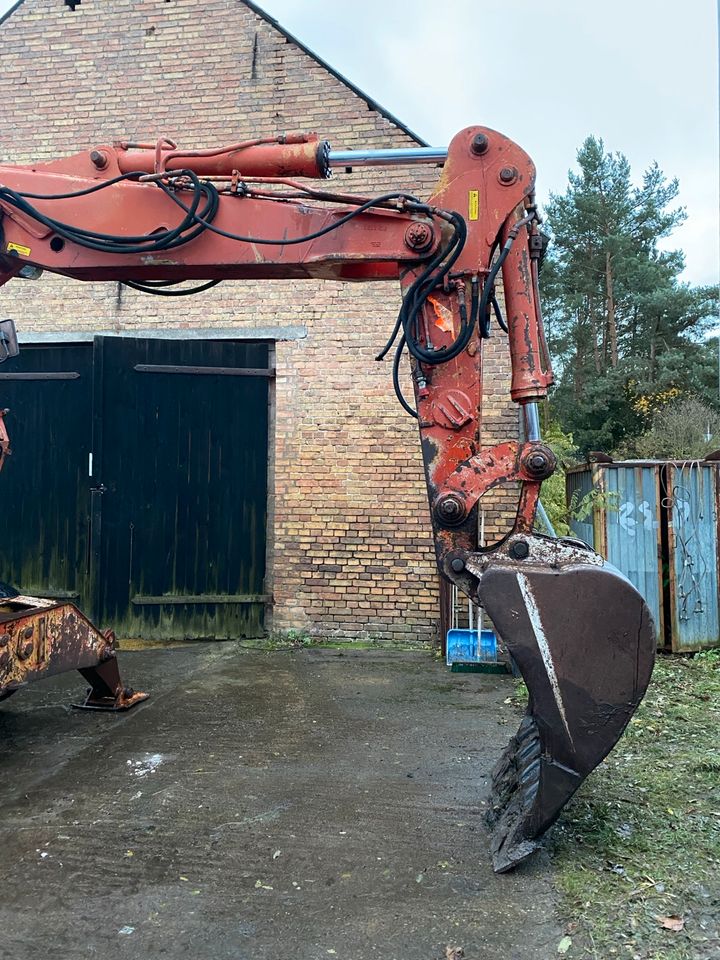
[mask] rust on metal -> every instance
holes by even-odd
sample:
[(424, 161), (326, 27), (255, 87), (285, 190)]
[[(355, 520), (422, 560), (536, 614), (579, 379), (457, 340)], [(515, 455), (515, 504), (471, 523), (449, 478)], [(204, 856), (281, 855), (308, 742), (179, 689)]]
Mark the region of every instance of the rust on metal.
[(232, 176), (235, 170), (241, 175), (254, 176), (303, 177), (326, 179), (329, 175), (329, 144), (315, 135), (300, 133), (277, 137), (259, 138), (217, 148), (194, 150), (178, 148), (172, 141), (162, 138), (153, 146), (119, 143), (111, 147), (96, 148), (90, 155), (101, 153), (111, 156), (122, 173), (141, 171), (152, 174), (190, 168), (200, 176)]
[(421, 252), (428, 250), (431, 246), (433, 242), (434, 236), (432, 228), (430, 224), (418, 221), (411, 224), (407, 229), (405, 233), (405, 241), (409, 248), (416, 251)]
[(2, 470), (6, 457), (11, 454), (10, 441), (5, 423), (4, 418), (10, 411), (6, 408), (1, 410), (0, 411), (0, 470)]
[(127, 690), (122, 684), (117, 666), (115, 636), (110, 632), (102, 633), (72, 604), (19, 595), (0, 600), (0, 700), (27, 683), (76, 669), (92, 684), (85, 705), (97, 708), (119, 710), (126, 709), (147, 698), (147, 694)]
[[(543, 399), (554, 381), (545, 339), (537, 289), (537, 260), (532, 258), (529, 243), (531, 235), (523, 237), (522, 244), (516, 241), (511, 248), (503, 265), (503, 280), (512, 371), (510, 396), (517, 402), (533, 402)], [(507, 238), (523, 212), (519, 209), (503, 226), (503, 238)]]
[[(236, 196), (220, 193), (215, 223), (231, 235), (277, 239), (277, 243), (263, 242), (261, 256), (256, 243), (205, 232), (193, 241), (191, 255), (182, 247), (157, 253), (104, 253), (100, 260), (96, 252), (54, 236), (51, 229), (0, 198), (6, 249), (14, 244), (30, 251), (25, 257), (10, 257), (0, 252), (0, 285), (28, 264), (81, 280), (303, 279), (397, 280), (404, 265), (422, 263), (437, 249), (440, 239), (439, 231), (430, 231), (430, 244), (421, 250), (411, 249), (406, 242), (406, 229), (425, 224), (399, 209), (380, 209), (355, 215), (349, 222), (345, 218), (364, 198), (353, 198), (352, 206), (346, 205), (346, 195), (339, 194), (336, 207), (308, 206), (280, 196)], [(138, 234), (149, 236), (179, 224), (182, 213), (169, 197), (151, 182), (124, 181), (111, 183), (103, 190), (71, 199), (37, 200), (40, 211), (69, 223), (82, 223), (83, 229), (109, 234), (126, 232), (129, 221)], [(115, 158), (100, 172), (85, 153), (69, 158), (34, 167), (2, 165), (2, 182), (17, 193), (36, 193), (40, 177), (43, 194), (63, 196), (96, 187), (100, 178), (112, 181), (122, 173)], [(333, 194), (322, 194), (331, 203)]]

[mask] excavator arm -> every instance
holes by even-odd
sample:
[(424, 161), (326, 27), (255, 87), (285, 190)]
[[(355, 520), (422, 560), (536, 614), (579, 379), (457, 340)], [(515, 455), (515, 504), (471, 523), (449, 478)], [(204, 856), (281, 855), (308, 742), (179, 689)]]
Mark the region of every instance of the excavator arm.
[[(327, 179), (332, 156), (328, 144), (311, 134), (259, 139), (210, 150), (183, 150), (165, 139), (153, 144), (116, 143), (34, 167), (0, 166), (0, 284), (15, 277), (38, 278), (44, 269), (80, 280), (114, 280), (151, 293), (185, 293), (172, 285), (187, 280), (202, 281), (201, 288), (224, 280), (320, 279), (361, 281), (399, 280), (404, 294), (399, 317), (378, 359), (393, 353), (393, 383), (402, 407), (418, 421), (438, 567), (442, 575), (483, 606), (527, 682), (530, 697), (526, 716), (495, 771), (489, 814), (495, 870), (506, 871), (526, 858), (585, 777), (614, 746), (644, 694), (652, 671), (656, 635), (647, 606), (629, 582), (580, 541), (551, 538), (533, 532), (541, 484), (555, 469), (555, 457), (539, 436), (537, 408), (553, 381), (539, 307), (538, 270), (543, 244), (534, 198), (535, 169), (528, 155), (509, 139), (488, 128), (470, 127), (453, 137), (434, 194), (426, 201), (398, 191), (371, 198), (351, 196), (308, 185), (307, 179)], [(525, 440), (482, 447), (482, 342), (488, 337), (493, 314), (506, 335), (512, 368), (510, 396), (525, 409)], [(507, 483), (520, 485), (517, 514), (510, 534), (492, 547), (480, 547), (478, 516), (480, 500), (489, 489)], [(401, 359), (408, 354), (414, 398), (402, 395)], [(506, 317), (501, 314), (495, 285), (502, 279)]]

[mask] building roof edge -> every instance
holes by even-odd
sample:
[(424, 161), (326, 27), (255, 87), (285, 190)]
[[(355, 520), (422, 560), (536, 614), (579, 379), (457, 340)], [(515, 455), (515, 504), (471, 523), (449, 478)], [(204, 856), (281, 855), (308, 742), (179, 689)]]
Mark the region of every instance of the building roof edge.
[(15, 4), (7, 10), (4, 14), (0, 15), (0, 26), (21, 6), (24, 0), (16, 0)]
[(290, 42), (296, 45), (360, 98), (366, 102), (369, 108), (377, 112), (400, 129), (421, 146), (431, 145), (411, 129), (394, 115), (347, 78), (300, 40), (281, 25), (278, 20), (269, 14), (253, 0), (239, 0), (246, 6), (280, 33)]
[[(314, 60), (368, 105), (369, 109), (374, 110), (403, 132), (421, 146), (429, 146), (428, 142), (422, 138), (394, 115), (347, 78), (300, 40), (281, 25), (279, 21), (252, 0), (239, 0), (253, 12), (285, 37), (287, 41), (293, 43)], [(0, 26), (23, 4), (25, 0), (16, 0), (15, 4), (0, 17)]]

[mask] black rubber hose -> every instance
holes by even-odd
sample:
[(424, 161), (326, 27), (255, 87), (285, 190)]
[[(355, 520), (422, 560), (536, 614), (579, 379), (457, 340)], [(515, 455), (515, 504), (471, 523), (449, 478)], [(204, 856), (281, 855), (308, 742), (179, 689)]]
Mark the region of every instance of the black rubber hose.
[(510, 332), (504, 319), (498, 302), (494, 293), (490, 300), (497, 323), (506, 334)]
[(399, 368), (402, 356), (405, 346), (405, 337), (403, 336), (400, 340), (396, 349), (394, 357), (392, 374), (394, 391), (398, 400), (405, 411), (414, 418), (418, 419), (418, 414), (407, 402), (403, 394), (399, 379)]
[[(370, 209), (392, 200), (401, 199), (419, 203), (415, 198), (403, 193), (389, 193), (367, 201), (333, 223), (310, 234), (295, 238), (264, 238), (234, 234), (217, 227), (200, 216), (194, 215), (194, 221), (212, 232), (223, 237), (240, 242), (283, 246), (304, 243), (326, 235)], [(187, 207), (174, 194), (168, 193), (171, 199), (184, 210), (189, 212)]]
[[(418, 361), (432, 365), (446, 362), (458, 355), (465, 349), (471, 338), (473, 323), (464, 322), (461, 326), (461, 331), (452, 345), (436, 350), (429, 350), (421, 346), (417, 333), (419, 315), (431, 290), (437, 287), (447, 275), (463, 250), (467, 234), (467, 228), (464, 220), (459, 214), (453, 213), (449, 215), (455, 228), (455, 233), (448, 247), (448, 254), (441, 267), (434, 276), (421, 286), (416, 280), (401, 307), (401, 320), (409, 351)], [(461, 302), (461, 317), (466, 313), (464, 303)]]
[[(217, 190), (211, 184), (203, 183), (190, 171), (182, 171), (182, 175), (188, 177), (193, 184), (193, 197), (190, 207), (186, 208), (186, 215), (177, 227), (157, 233), (141, 235), (114, 235), (91, 231), (59, 221), (40, 212), (20, 194), (6, 187), (0, 187), (0, 196), (15, 207), (49, 228), (54, 233), (66, 240), (99, 252), (133, 254), (168, 249), (188, 242), (204, 230), (205, 226), (199, 226), (196, 220), (198, 208), (203, 197), (205, 201), (202, 211), (202, 220), (213, 219), (218, 209), (219, 201)], [(95, 192), (123, 179), (128, 179), (137, 174), (128, 174), (80, 192), (78, 194)], [(170, 189), (160, 182), (160, 187), (167, 193)]]
[(215, 279), (203, 283), (197, 287), (178, 290), (159, 289), (158, 286), (148, 285), (133, 281), (120, 281), (127, 287), (152, 295), (170, 297), (177, 297), (193, 295), (207, 290), (220, 284), (223, 280)]
[(15, 207), (45, 226), (59, 237), (83, 247), (105, 253), (125, 253), (132, 254), (161, 250), (176, 245), (176, 241), (187, 242), (187, 238), (181, 235), (194, 227), (194, 219), (188, 215), (176, 228), (155, 234), (136, 236), (117, 236), (88, 231), (62, 222), (46, 216), (7, 188), (0, 188), (0, 196)]
[(26, 199), (53, 200), (54, 199), (73, 199), (81, 196), (88, 195), (125, 180), (147, 176), (141, 171), (126, 173), (106, 181), (102, 181), (91, 187), (78, 191), (62, 194), (52, 194), (48, 195), (23, 192), (17, 194)]

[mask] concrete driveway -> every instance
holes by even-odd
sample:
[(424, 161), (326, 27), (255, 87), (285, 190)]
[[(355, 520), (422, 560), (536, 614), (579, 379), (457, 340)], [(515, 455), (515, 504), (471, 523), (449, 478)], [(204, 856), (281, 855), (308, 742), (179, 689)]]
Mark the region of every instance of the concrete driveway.
[(548, 960), (562, 936), (544, 855), (510, 875), (495, 877), (489, 864), (483, 817), (488, 772), (517, 723), (516, 710), (502, 701), (513, 691), (507, 678), (451, 673), (424, 653), (343, 650), (251, 651), (232, 644), (200, 644), (120, 654), (124, 681), (151, 692), (151, 700), (124, 716), (73, 711), (68, 704), (84, 690), (76, 673), (34, 685), (0, 705), (0, 789), (3, 897), (0, 906), (0, 956), (21, 960), (125, 957), (211, 960), (446, 960), (446, 947), (463, 947), (467, 960)]

